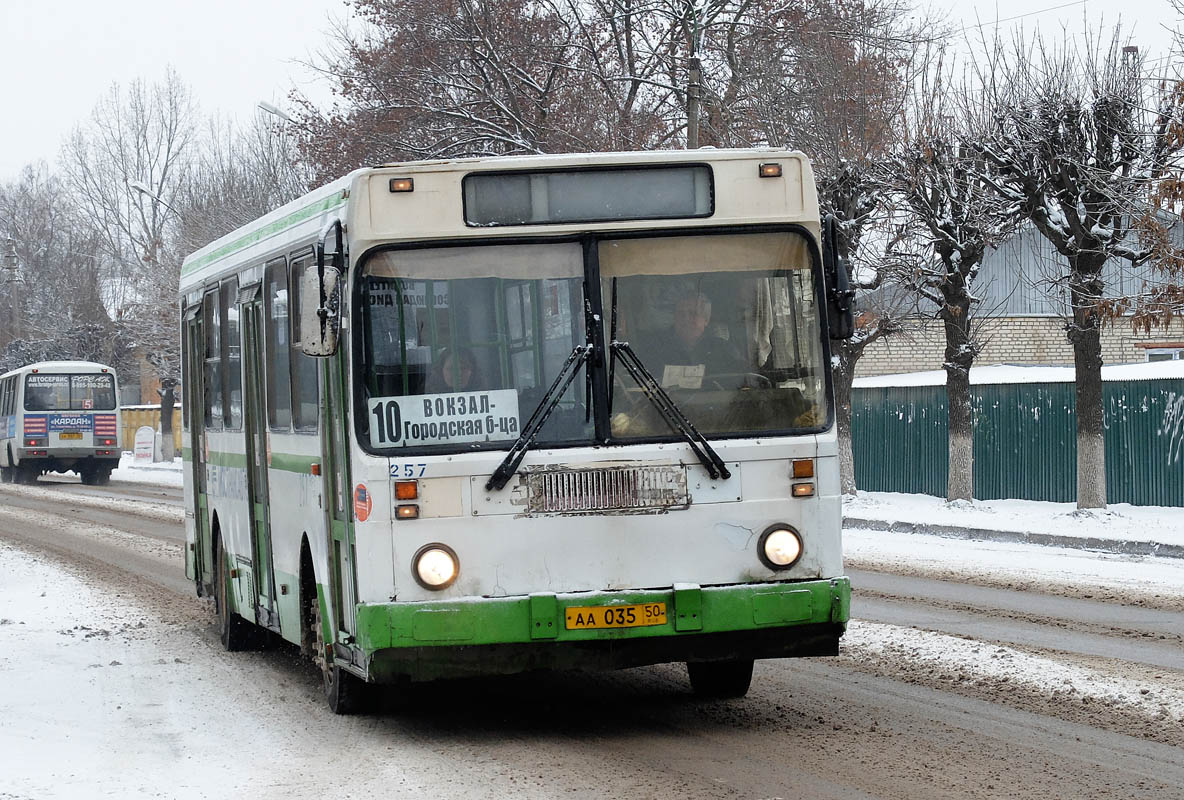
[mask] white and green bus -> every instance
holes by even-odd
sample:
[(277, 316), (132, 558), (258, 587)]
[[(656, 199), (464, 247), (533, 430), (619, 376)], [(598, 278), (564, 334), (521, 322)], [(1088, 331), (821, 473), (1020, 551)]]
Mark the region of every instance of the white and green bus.
[(114, 369), (103, 364), (85, 361), (51, 361), (34, 363), (0, 375), (0, 482), (35, 483), (43, 473), (76, 471), (85, 485), (107, 484), (120, 459), (121, 412), (118, 402), (118, 384)]
[(244, 648), (266, 631), (302, 646), (322, 670), (329, 704), (339, 714), (358, 708), (368, 685), (545, 669), (609, 669), (686, 661), (692, 689), (708, 697), (745, 694), (756, 658), (834, 655), (848, 620), (850, 589), (842, 573), (838, 465), (828, 338), (850, 335), (849, 293), (820, 219), (810, 162), (799, 153), (782, 150), (702, 150), (432, 161), (360, 169), (228, 235), (186, 258), (182, 270), (187, 571), (199, 594), (216, 596), (224, 646)]

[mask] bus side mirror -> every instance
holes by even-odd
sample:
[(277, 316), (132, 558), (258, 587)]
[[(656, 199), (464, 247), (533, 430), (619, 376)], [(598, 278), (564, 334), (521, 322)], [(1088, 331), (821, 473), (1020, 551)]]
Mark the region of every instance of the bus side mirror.
[(301, 348), (306, 355), (316, 357), (326, 357), (334, 355), (337, 349), (340, 322), (339, 309), (339, 273), (333, 266), (322, 269), (309, 269), (304, 272), (300, 289), (302, 301), (300, 318)]
[(822, 249), (827, 307), (827, 317), (830, 339), (835, 340), (850, 339), (854, 332), (853, 300), (855, 293), (850, 286), (847, 264), (840, 256), (838, 241), (837, 222), (833, 215), (827, 215), (823, 222), (822, 235)]
[[(340, 279), (344, 260), (342, 224), (336, 219), (325, 229), (317, 243), (315, 268), (304, 271), (301, 284), (300, 325), (302, 351), (307, 355), (315, 357), (327, 357), (336, 354), (339, 339), (341, 300)], [(335, 233), (335, 250), (331, 253), (333, 264), (325, 265), (326, 241), (331, 233)]]

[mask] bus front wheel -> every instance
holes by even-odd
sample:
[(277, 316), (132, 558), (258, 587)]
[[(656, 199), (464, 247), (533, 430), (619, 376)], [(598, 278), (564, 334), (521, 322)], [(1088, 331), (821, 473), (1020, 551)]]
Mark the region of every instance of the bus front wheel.
[(366, 708), (369, 687), (365, 682), (333, 663), (331, 654), (325, 642), (319, 598), (314, 595), (311, 599), (310, 618), (309, 622), (313, 635), (314, 644), (313, 660), (321, 674), (325, 697), (332, 712), (337, 715), (347, 715), (359, 713)]
[(753, 659), (737, 659), (737, 660), (706, 662), (687, 662), (687, 671), (693, 691), (699, 697), (715, 699), (734, 698), (742, 697), (747, 693), (751, 683), (754, 664)]

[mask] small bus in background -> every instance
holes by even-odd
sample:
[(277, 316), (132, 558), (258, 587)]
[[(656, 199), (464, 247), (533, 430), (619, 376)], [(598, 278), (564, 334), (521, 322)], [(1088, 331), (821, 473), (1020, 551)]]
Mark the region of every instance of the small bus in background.
[(42, 473), (76, 471), (85, 485), (104, 485), (120, 460), (118, 386), (115, 371), (106, 365), (83, 361), (53, 361), (32, 364), (0, 375), (0, 481), (33, 484)]

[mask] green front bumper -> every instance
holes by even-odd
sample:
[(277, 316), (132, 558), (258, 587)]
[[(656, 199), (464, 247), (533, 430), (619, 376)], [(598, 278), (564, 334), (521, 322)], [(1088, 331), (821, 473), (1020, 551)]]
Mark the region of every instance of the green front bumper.
[[(614, 591), (405, 603), (362, 604), (357, 607), (356, 645), (366, 663), (360, 664), (374, 681), (404, 676), (420, 679), (458, 675), (504, 673), (539, 668), (606, 668), (672, 661), (736, 657), (764, 657), (831, 654), (850, 616), (850, 583), (846, 577), (815, 581), (717, 586), (677, 585), (674, 589)], [(567, 630), (564, 621), (567, 607), (637, 604), (665, 602), (668, 617), (665, 624), (627, 628)]]

